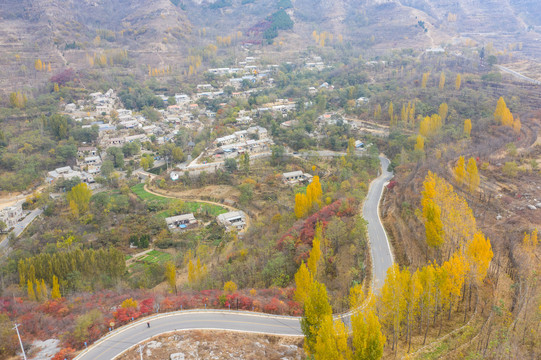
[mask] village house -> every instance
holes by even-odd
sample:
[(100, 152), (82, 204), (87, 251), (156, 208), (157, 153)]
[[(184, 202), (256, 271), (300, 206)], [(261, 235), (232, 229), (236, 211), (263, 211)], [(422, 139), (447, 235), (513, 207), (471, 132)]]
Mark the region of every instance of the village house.
[(149, 141), (149, 139), (146, 134), (137, 134), (139, 135), (126, 136), (124, 139), (126, 144), (127, 143), (131, 143), (135, 141), (139, 141), (141, 143), (145, 143), (143, 142)]
[(75, 171), (69, 166), (64, 166), (66, 167), (61, 167), (54, 170), (48, 172), (48, 176), (51, 180), (49, 181), (53, 181), (58, 179), (62, 179), (67, 180), (77, 177), (81, 178), (81, 172), (77, 171)]
[(313, 177), (311, 174), (303, 173), (303, 172), (299, 170), (299, 171), (288, 172), (282, 174), (282, 178), (284, 182), (291, 185), (299, 183), (311, 182)]
[(22, 209), (22, 201), (12, 206), (6, 207), (0, 210), (0, 221), (4, 222), (7, 226), (6, 230), (7, 230), (13, 227), (24, 217), (24, 213)]
[(173, 230), (186, 230), (191, 229), (197, 227), (198, 222), (192, 213), (169, 217), (165, 219), (168, 229)]
[(111, 137), (113, 138), (106, 137), (102, 137), (99, 142), (100, 146), (104, 149), (106, 149), (110, 147), (121, 147), (125, 144), (125, 139), (122, 137)]
[(96, 147), (90, 146), (86, 146), (88, 147), (79, 147), (77, 150), (77, 154), (78, 158), (83, 158), (87, 156), (97, 156), (98, 154), (98, 150)]
[(250, 137), (256, 140), (260, 140), (269, 138), (268, 137), (268, 130), (260, 126), (253, 126), (249, 128), (246, 131)]
[(218, 215), (216, 219), (219, 224), (223, 226), (229, 231), (233, 230), (240, 231), (244, 230), (246, 223), (246, 214), (241, 211), (234, 211)]
[(72, 103), (65, 105), (65, 112), (70, 113), (72, 113), (76, 111), (77, 109), (77, 105), (73, 103)]
[(191, 100), (189, 96), (185, 94), (175, 94), (175, 98), (177, 105), (184, 105), (190, 103)]

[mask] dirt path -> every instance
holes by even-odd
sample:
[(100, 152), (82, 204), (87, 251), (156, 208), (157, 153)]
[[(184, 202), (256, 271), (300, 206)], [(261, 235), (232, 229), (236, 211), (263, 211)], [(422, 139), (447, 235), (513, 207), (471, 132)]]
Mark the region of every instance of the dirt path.
[[(179, 199), (188, 202), (192, 202), (205, 203), (222, 207), (227, 209), (230, 211), (243, 211), (232, 206), (205, 200), (191, 198), (187, 197), (171, 192), (162, 193), (155, 189), (150, 189), (146, 183), (143, 189), (152, 195), (168, 198), (175, 199)], [(246, 220), (246, 224), (245, 231), (249, 228), (251, 221), (250, 217), (245, 212)]]

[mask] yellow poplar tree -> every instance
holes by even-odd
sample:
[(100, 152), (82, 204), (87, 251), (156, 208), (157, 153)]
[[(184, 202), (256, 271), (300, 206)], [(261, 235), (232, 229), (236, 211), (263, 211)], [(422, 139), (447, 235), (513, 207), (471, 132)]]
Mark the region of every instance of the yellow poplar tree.
[(294, 211), (297, 218), (298, 219), (299, 219), (303, 217), (308, 213), (309, 209), (308, 198), (306, 194), (302, 193), (297, 193), (295, 196), (295, 207)]
[(459, 74), (457, 74), (455, 82), (455, 88), (457, 91), (460, 90), (461, 86), (461, 75)]
[(41, 293), (44, 300), (47, 300), (48, 296), (47, 288), (44, 280), (42, 278), (41, 283)]
[(90, 199), (92, 195), (92, 191), (86, 183), (80, 183), (72, 188), (70, 192), (67, 195), (67, 199), (70, 204), (70, 208), (72, 203), (75, 204), (79, 214), (84, 214), (88, 210)]
[(388, 108), (388, 112), (391, 126), (394, 125), (394, 107), (392, 101), (391, 101)]
[(445, 78), (446, 80), (444, 72), (441, 72), (440, 76), (439, 85), (439, 89), (442, 90), (444, 89), (445, 83)]
[(314, 360), (330, 360), (351, 359), (351, 351), (348, 346), (348, 333), (346, 327), (342, 321), (340, 320), (333, 321), (332, 316), (328, 315), (323, 318), (316, 338), (316, 342), (314, 346)]
[(174, 264), (172, 262), (168, 262), (165, 268), (165, 272), (166, 278), (172, 292), (176, 293), (177, 292), (176, 281), (176, 268)]
[(28, 299), (31, 301), (36, 301), (36, 297), (34, 289), (33, 282), (29, 279), (27, 283), (27, 287)]
[(375, 109), (374, 112), (374, 118), (377, 120), (381, 119), (382, 109), (380, 104), (377, 104)]
[(294, 277), (296, 286), (294, 297), (297, 302), (303, 304), (307, 297), (311, 286), (312, 280), (312, 276), (309, 271), (308, 268), (303, 261)]
[(329, 304), (327, 292), (325, 285), (314, 280), (311, 285), (308, 295), (304, 303), (304, 315), (301, 321), (301, 328), (305, 337), (304, 347), (307, 354), (315, 354), (315, 347), (318, 333), (324, 318), (332, 315), (332, 309), (330, 304)]
[(426, 88), (430, 73), (431, 72), (425, 72), (427, 73), (423, 73), (422, 80), (422, 86), (421, 84), (422, 89), (425, 89)]
[(471, 119), (468, 119), (464, 120), (464, 129), (463, 131), (465, 136), (470, 137), (471, 132), (472, 128), (472, 124)]
[(417, 150), (424, 151), (424, 143), (425, 141), (423, 137), (424, 136), (418, 135), (417, 134), (416, 143), (414, 146), (414, 150)]
[(486, 276), (490, 262), (493, 257), (493, 252), (491, 246), (490, 240), (484, 236), (483, 232), (477, 232), (470, 243), (466, 246), (465, 257), (468, 264), (468, 268), (470, 272), (470, 276), (474, 284), (478, 285), (483, 281)]
[(359, 311), (353, 315), (351, 320), (352, 332), (352, 343), (354, 350), (353, 356), (352, 358), (356, 360), (377, 360), (381, 358), (383, 354), (383, 349), (386, 339), (381, 330), (381, 326), (378, 318), (372, 310), (365, 314)]
[(505, 111), (507, 108), (507, 106), (503, 97), (500, 97), (497, 103), (497, 106), (494, 115), (495, 121), (498, 123), (503, 123), (503, 119), (504, 117)]
[(381, 287), (380, 301), (382, 309), (382, 314), (384, 308), (384, 314), (382, 318), (385, 323), (392, 330), (393, 338), (391, 343), (393, 349), (397, 350), (398, 342), (398, 338), (400, 334), (403, 318), (404, 320), (406, 305), (404, 283), (402, 279), (403, 276), (397, 264), (395, 263), (388, 269), (384, 285)]
[(443, 309), (447, 308), (449, 311), (449, 319), (451, 313), (452, 307), (456, 300), (460, 297), (467, 271), (467, 264), (464, 255), (459, 252), (455, 252), (448, 261), (444, 262), (442, 266), (447, 276), (442, 293), (442, 301)]
[(460, 156), (454, 169), (454, 172), (458, 185), (462, 185), (463, 184), (466, 177), (466, 172), (465, 161), (463, 156)]
[(58, 279), (54, 274), (53, 277), (53, 283), (51, 293), (51, 298), (54, 299), (60, 299), (61, 297), (61, 295), (59, 287)]
[(37, 59), (35, 62), (35, 69), (38, 71), (42, 71), (43, 69), (43, 64), (41, 59)]
[(475, 159), (473, 157), (469, 159), (466, 169), (467, 173), (467, 178), (468, 188), (471, 193), (474, 193), (477, 189), (480, 184), (480, 177)]
[(441, 207), (433, 200), (436, 195), (435, 184), (435, 178), (430, 176), (430, 171), (429, 174), (425, 180), (424, 184), (424, 190), (422, 193), (422, 210), (425, 226), (426, 240), (428, 245), (435, 248), (439, 248), (444, 243), (443, 232), (443, 224), (441, 218)]
[(440, 116), (442, 123), (445, 123), (446, 117), (447, 119), (448, 111), (448, 107), (447, 103), (442, 103), (441, 105), (440, 103), (438, 115)]

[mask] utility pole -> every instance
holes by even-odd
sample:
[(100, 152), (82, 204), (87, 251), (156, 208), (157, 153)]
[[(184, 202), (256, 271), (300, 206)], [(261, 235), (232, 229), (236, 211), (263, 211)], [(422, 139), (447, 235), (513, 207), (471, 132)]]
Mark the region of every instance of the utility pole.
[(14, 329), (16, 330), (20, 344), (24, 360), (28, 360), (27, 359), (24, 349), (23, 344), (21, 339), (20, 334), (18, 330), (18, 326), (20, 326), (20, 324), (15, 324)]

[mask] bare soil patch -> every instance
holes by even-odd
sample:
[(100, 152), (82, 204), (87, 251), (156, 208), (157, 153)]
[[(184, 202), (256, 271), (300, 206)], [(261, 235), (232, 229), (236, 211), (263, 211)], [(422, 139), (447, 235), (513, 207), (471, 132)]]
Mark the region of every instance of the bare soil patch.
[[(286, 337), (217, 331), (181, 331), (157, 336), (142, 344), (144, 359), (170, 359), (174, 360), (211, 359), (277, 359), (300, 359), (304, 358), (303, 339), (299, 337)], [(140, 358), (138, 345), (118, 358), (120, 360), (136, 360)]]

